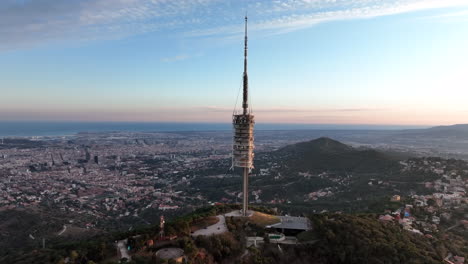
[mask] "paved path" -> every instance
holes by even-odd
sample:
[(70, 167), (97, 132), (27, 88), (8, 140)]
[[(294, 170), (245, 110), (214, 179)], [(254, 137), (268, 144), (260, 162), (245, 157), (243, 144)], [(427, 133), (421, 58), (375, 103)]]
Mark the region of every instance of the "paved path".
[(127, 245), (127, 239), (123, 240), (121, 240), (117, 242), (117, 246), (118, 250), (120, 253), (120, 259), (125, 258), (129, 261), (131, 260), (131, 256), (130, 256), (128, 251), (127, 248), (126, 243)]
[(449, 231), (459, 226), (460, 225), (462, 224), (460, 223), (458, 223), (446, 229), (446, 231)]
[[(233, 211), (229, 213), (225, 214), (225, 216), (232, 217), (230, 216), (237, 217), (243, 217), (243, 216), (240, 210), (236, 210), (234, 211)], [(254, 213), (254, 211), (248, 210), (247, 216), (249, 217), (253, 215)]]
[(200, 235), (209, 236), (217, 234), (220, 234), (228, 231), (225, 220), (225, 218), (223, 215), (219, 215), (216, 217), (220, 220), (215, 224), (198, 230), (193, 233), (192, 236), (198, 236)]
[[(274, 239), (271, 239), (270, 242), (272, 244), (294, 244), (294, 245), (299, 243), (296, 237), (290, 236), (286, 236), (284, 240), (278, 241)], [(254, 245), (255, 245), (255, 240), (257, 245), (265, 243), (264, 242), (264, 238), (262, 237), (247, 237), (247, 247)]]
[(58, 233), (58, 236), (62, 235), (67, 229), (67, 227), (68, 226), (64, 225), (62, 230)]

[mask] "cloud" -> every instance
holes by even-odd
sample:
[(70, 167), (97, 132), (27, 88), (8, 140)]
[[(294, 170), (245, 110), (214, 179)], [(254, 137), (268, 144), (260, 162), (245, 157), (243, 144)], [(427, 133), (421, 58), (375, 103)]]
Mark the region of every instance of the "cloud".
[[(270, 16), (265, 19), (260, 19), (250, 26), (250, 30), (266, 32), (276, 34), (281, 34), (310, 27), (318, 24), (331, 21), (355, 19), (365, 19), (411, 12), (429, 9), (446, 8), (460, 6), (468, 6), (468, 2), (460, 0), (406, 0), (398, 1), (356, 0), (342, 1), (338, 0), (334, 1), (309, 1), (305, 0), (299, 1), (284, 1), (271, 1), (279, 6), (271, 6), (270, 12), (276, 12), (276, 16)], [(242, 34), (243, 28), (238, 26), (229, 25), (220, 27), (197, 30), (188, 33), (188, 36), (234, 35)], [(259, 14), (268, 12), (257, 10)]]
[(180, 0), (176, 1), (158, 0), (80, 0), (73, 1), (65, 0), (2, 0), (0, 4), (0, 49), (14, 49), (35, 46), (46, 43), (66, 41), (83, 41), (120, 38), (132, 35), (177, 28), (196, 24), (201, 21), (195, 16), (191, 17), (190, 14), (194, 15), (214, 0)]
[(423, 17), (421, 18), (424, 19), (440, 19), (459, 18), (468, 18), (468, 10), (464, 10), (460, 11), (457, 11), (453, 12), (445, 13), (438, 15)]
[(0, 49), (5, 50), (32, 47), (53, 42), (88, 41), (106, 39), (115, 39), (152, 32), (166, 36), (170, 34), (185, 37), (227, 37), (243, 33), (242, 20), (238, 18), (245, 13), (246, 5), (252, 20), (250, 24), (251, 30), (272, 34), (279, 34), (312, 26), (323, 22), (348, 19), (361, 19), (429, 9), (468, 6), (467, 0), (303, 0), (253, 0), (249, 1), (229, 0), (55, 0), (1, 0), (0, 5)]
[(177, 56), (170, 57), (166, 57), (161, 59), (162, 62), (171, 62), (182, 61), (190, 58), (190, 56), (186, 55), (175, 55)]

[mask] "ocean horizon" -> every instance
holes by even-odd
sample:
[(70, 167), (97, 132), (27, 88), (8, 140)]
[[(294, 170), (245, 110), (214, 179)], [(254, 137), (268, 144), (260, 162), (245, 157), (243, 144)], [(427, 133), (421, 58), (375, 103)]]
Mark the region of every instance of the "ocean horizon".
[[(89, 132), (93, 133), (100, 132), (180, 132), (223, 131), (232, 130), (231, 123), (201, 123), (155, 122), (63, 122), (59, 121), (55, 122), (47, 121), (42, 122), (38, 121), (0, 121), (0, 137), (23, 137), (46, 136), (69, 136)], [(283, 124), (259, 123), (254, 127), (258, 130), (395, 130), (408, 129), (427, 128), (427, 126), (377, 125), (352, 125), (330, 124)]]

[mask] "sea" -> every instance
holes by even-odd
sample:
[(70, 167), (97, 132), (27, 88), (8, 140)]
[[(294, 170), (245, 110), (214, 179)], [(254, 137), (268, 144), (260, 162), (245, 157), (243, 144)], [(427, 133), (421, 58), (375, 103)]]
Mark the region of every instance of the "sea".
[[(228, 131), (232, 129), (232, 125), (228, 123), (188, 123), (166, 122), (50, 122), (28, 121), (0, 121), (0, 137), (25, 137), (48, 136), (69, 136), (84, 132), (155, 132), (208, 131)], [(380, 125), (361, 125), (317, 124), (284, 124), (262, 123), (258, 123), (254, 126), (256, 130), (397, 130), (419, 128), (426, 128), (419, 126), (402, 126)]]

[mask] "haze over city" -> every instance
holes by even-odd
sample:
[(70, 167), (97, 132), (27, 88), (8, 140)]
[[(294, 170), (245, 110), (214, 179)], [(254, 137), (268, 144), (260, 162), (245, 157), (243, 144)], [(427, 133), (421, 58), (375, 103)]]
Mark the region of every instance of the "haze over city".
[(109, 5), (108, 1), (5, 0), (0, 3), (0, 121), (117, 121), (146, 122), (229, 122), (241, 83), (243, 18), (247, 9), (249, 17), (249, 66), (252, 108), (259, 123), (350, 124), (392, 125), (444, 125), (467, 122), (468, 108), (466, 103), (468, 82), (468, 35), (461, 32), (468, 32), (468, 1), (459, 0), (349, 1), (302, 0), (252, 1), (183, 0), (179, 1), (118, 0)]

